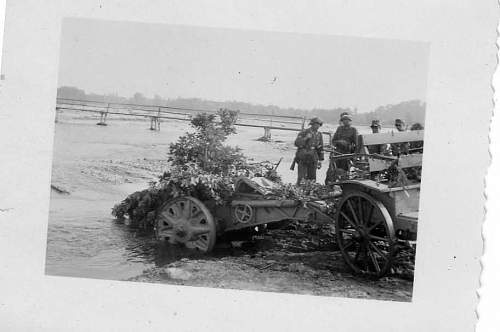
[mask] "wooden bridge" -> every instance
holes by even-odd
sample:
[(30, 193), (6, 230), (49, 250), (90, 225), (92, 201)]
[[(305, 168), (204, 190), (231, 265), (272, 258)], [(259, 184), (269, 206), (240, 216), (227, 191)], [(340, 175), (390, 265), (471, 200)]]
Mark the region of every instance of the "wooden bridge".
[[(191, 121), (192, 117), (201, 113), (218, 113), (214, 110), (208, 110), (180, 107), (157, 105), (145, 105), (121, 103), (110, 103), (106, 102), (82, 100), (62, 98), (57, 98), (55, 122), (58, 122), (60, 113), (70, 111), (83, 112), (95, 114), (101, 116), (97, 125), (108, 125), (108, 117), (113, 115), (117, 116), (136, 117), (150, 119), (150, 130), (160, 130), (160, 125), (162, 120), (168, 120)], [(271, 130), (300, 131), (304, 129), (306, 124), (307, 118), (298, 116), (286, 115), (264, 114), (244, 112), (238, 112), (238, 121), (234, 124), (237, 126), (263, 128), (264, 132), (263, 140), (271, 140)], [(327, 132), (322, 133), (331, 138), (331, 133)]]

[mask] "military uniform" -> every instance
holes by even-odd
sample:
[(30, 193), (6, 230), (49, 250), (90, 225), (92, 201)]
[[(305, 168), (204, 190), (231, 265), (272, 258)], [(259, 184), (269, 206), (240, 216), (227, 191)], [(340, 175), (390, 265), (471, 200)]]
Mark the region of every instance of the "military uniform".
[(400, 143), (395, 143), (391, 144), (391, 152), (393, 156), (397, 156), (410, 154), (409, 153), (410, 147), (410, 143), (406, 142), (402, 142)]
[[(415, 141), (414, 142), (410, 142), (410, 144), (409, 149), (410, 147), (410, 152), (423, 152), (424, 141)], [(424, 128), (420, 123), (416, 123), (412, 125), (410, 130), (423, 130)]]
[[(332, 146), (334, 146), (337, 152), (344, 154), (354, 153), (356, 150), (358, 135), (356, 128), (352, 127), (343, 126), (339, 126), (336, 131), (332, 139)], [(346, 160), (338, 160), (336, 163), (337, 167), (348, 171), (349, 165), (349, 160), (345, 159)]]
[[(335, 148), (336, 152), (343, 154), (355, 153), (357, 147), (358, 135), (356, 128), (346, 125), (340, 125), (337, 129), (333, 136), (331, 144)], [(325, 182), (327, 185), (335, 181), (339, 176), (342, 177), (346, 175), (349, 170), (349, 165), (350, 161), (347, 159), (341, 159), (334, 162), (331, 158)], [(342, 113), (340, 121), (347, 120), (352, 121), (351, 116), (347, 113)], [(331, 153), (330, 158), (335, 154)]]
[(379, 144), (377, 145), (371, 145), (367, 147), (370, 154), (376, 154), (385, 155), (390, 154), (390, 146), (387, 144)]
[(299, 133), (295, 141), (295, 146), (298, 148), (296, 154), (296, 160), (298, 167), (298, 177), (297, 182), (299, 185), (302, 179), (309, 180), (316, 180), (316, 173), (318, 166), (318, 162), (324, 161), (323, 142), (322, 134), (318, 131), (315, 131), (310, 128), (308, 128)]
[[(390, 152), (390, 146), (387, 144), (380, 144), (376, 145), (373, 145), (367, 146), (368, 153), (373, 154), (378, 154), (382, 155), (391, 153)], [(372, 130), (373, 134), (376, 134), (380, 132), (381, 126), (381, 125), (379, 120), (372, 120), (372, 123), (370, 127)]]
[[(391, 151), (393, 156), (407, 155), (409, 153), (410, 145), (408, 142), (402, 142), (400, 143), (395, 143), (391, 144)], [(395, 121), (395, 125), (399, 132), (403, 132), (406, 131), (406, 127), (404, 121), (400, 119), (396, 119)]]

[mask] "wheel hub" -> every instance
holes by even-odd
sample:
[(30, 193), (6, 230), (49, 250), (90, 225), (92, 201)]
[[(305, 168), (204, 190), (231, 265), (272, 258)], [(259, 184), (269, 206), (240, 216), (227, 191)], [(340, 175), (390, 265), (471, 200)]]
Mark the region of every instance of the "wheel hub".
[(175, 227), (175, 233), (177, 237), (182, 239), (187, 237), (188, 233), (188, 232), (183, 225), (178, 225), (180, 226)]
[(359, 234), (359, 237), (365, 239), (367, 238), (369, 234), (368, 231), (365, 227), (360, 227), (358, 230)]

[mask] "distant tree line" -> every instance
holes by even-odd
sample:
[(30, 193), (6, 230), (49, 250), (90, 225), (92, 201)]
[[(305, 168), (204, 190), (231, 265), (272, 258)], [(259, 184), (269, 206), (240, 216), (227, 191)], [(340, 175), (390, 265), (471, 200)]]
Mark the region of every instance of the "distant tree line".
[(299, 116), (309, 118), (316, 116), (320, 117), (324, 122), (332, 124), (338, 123), (341, 113), (348, 112), (353, 115), (353, 123), (358, 124), (369, 125), (373, 119), (378, 119), (383, 126), (393, 126), (395, 118), (403, 119), (408, 124), (412, 124), (417, 122), (424, 123), (426, 105), (423, 101), (417, 100), (404, 101), (396, 104), (391, 104), (380, 106), (372, 111), (361, 113), (355, 108), (343, 108), (339, 107), (328, 109), (315, 108), (310, 110), (294, 108), (284, 108), (273, 105), (266, 105), (254, 104), (236, 101), (226, 101), (222, 102), (206, 100), (197, 98), (185, 98), (165, 99), (158, 95), (149, 98), (138, 92), (128, 98), (114, 94), (104, 94), (87, 93), (83, 90), (75, 87), (63, 86), (57, 90), (57, 97), (82, 100), (87, 101), (94, 101), (114, 103), (124, 103), (161, 106), (180, 107), (213, 111), (220, 109), (228, 109), (237, 110), (250, 113)]

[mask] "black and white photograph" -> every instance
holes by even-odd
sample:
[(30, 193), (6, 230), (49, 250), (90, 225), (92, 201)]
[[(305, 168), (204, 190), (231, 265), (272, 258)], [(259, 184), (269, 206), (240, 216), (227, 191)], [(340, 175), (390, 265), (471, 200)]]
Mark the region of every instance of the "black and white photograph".
[(47, 275), (110, 279), (236, 289), (400, 301), (412, 301), (424, 135), (428, 43), (406, 41), (253, 31), (79, 19), (65, 19), (62, 25), (46, 261)]

